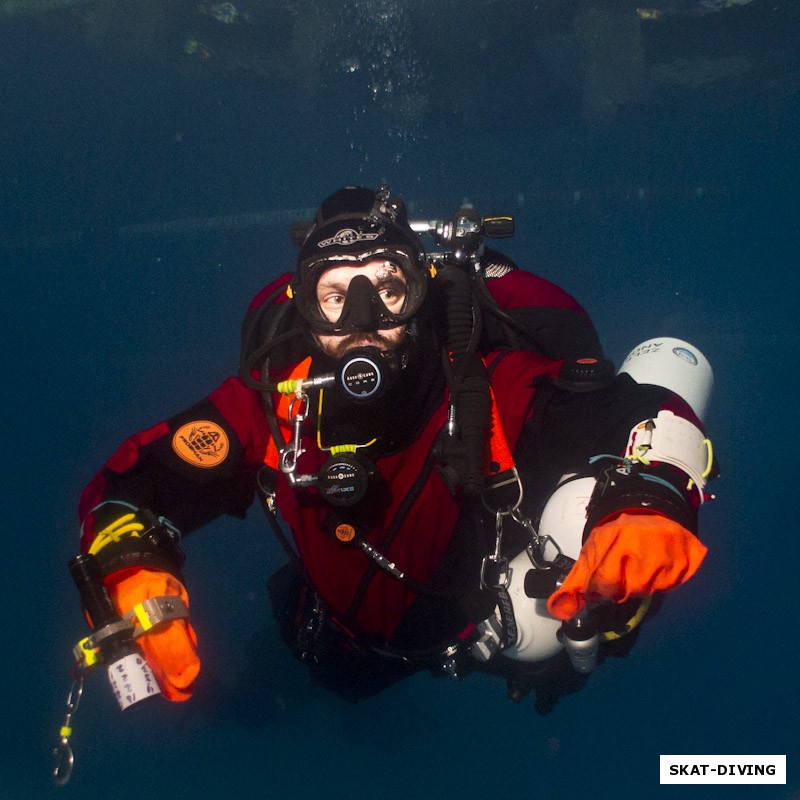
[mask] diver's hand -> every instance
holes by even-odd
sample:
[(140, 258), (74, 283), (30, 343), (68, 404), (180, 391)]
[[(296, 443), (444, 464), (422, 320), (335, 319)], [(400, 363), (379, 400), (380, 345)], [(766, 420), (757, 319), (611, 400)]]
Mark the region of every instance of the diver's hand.
[(549, 613), (558, 619), (569, 620), (585, 607), (587, 602), (610, 601), (621, 603), (630, 598), (648, 596), (660, 591), (668, 591), (689, 580), (701, 564), (707, 549), (693, 534), (669, 518), (655, 513), (628, 510), (594, 528), (581, 549), (578, 559), (562, 584), (548, 599), (547, 606)]
[[(196, 652), (197, 638), (193, 628), (187, 619), (175, 619), (137, 638), (137, 642), (161, 689), (164, 696), (173, 701), (183, 701), (190, 699), (200, 667), (200, 662)], [(107, 576), (104, 581), (121, 617), (132, 610), (137, 604), (154, 597), (165, 596), (178, 596), (189, 607), (188, 595), (182, 583), (168, 572), (141, 568), (131, 568), (117, 571)]]

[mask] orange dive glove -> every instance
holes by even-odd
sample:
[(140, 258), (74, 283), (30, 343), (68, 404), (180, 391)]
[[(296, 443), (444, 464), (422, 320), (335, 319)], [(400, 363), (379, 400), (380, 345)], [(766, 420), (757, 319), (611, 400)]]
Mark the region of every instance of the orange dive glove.
[(581, 549), (578, 559), (562, 584), (548, 599), (547, 608), (551, 615), (562, 620), (572, 619), (589, 602), (608, 600), (620, 603), (632, 597), (648, 596), (660, 591), (668, 591), (687, 581), (698, 569), (707, 551), (706, 547), (690, 532), (669, 518), (652, 512), (626, 511), (594, 528)]
[[(197, 637), (191, 625), (186, 619), (176, 619), (137, 638), (137, 642), (165, 697), (173, 701), (184, 701), (191, 697), (194, 682), (199, 672), (200, 662), (196, 653)], [(105, 583), (121, 615), (127, 613), (137, 604), (154, 597), (168, 595), (180, 597), (188, 608), (188, 595), (184, 586), (177, 578), (164, 571), (137, 568), (133, 570), (121, 570), (106, 577)]]

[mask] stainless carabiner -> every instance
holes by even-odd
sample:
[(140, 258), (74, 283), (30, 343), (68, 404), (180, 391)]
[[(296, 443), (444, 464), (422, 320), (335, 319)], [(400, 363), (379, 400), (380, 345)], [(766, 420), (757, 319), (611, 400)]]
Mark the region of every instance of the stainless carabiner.
[(59, 732), (59, 741), (53, 751), (54, 767), (52, 776), (54, 784), (59, 787), (65, 786), (71, 777), (74, 764), (74, 754), (69, 741), (72, 733), (72, 718), (78, 707), (82, 695), (87, 667), (76, 664), (74, 679), (67, 700), (67, 711), (62, 725)]
[[(301, 429), (307, 415), (304, 410), (307, 405), (308, 397), (299, 387), (289, 405), (287, 416), (287, 421), (293, 427), (292, 444), (281, 448), (279, 465), (280, 471), (288, 476), (293, 475), (296, 471), (298, 458), (304, 451), (301, 445)], [(299, 410), (295, 411), (295, 407), (299, 402)]]
[(544, 554), (545, 548), (549, 542), (557, 552), (556, 558), (562, 555), (561, 549), (557, 542), (549, 535), (541, 535), (535, 528), (530, 518), (524, 516), (517, 510), (513, 510), (511, 515), (515, 522), (525, 529), (528, 533), (530, 541), (526, 547), (526, 551), (533, 566), (538, 569), (546, 569), (550, 568), (555, 559), (545, 559)]
[(508, 558), (501, 556), (501, 549), (503, 533), (503, 518), (511, 512), (496, 510), (496, 542), (493, 554), (485, 556), (482, 560), (480, 574), (480, 586), (484, 589), (506, 589), (510, 582), (510, 571)]
[(62, 736), (53, 752), (55, 766), (53, 772), (53, 783), (59, 787), (63, 787), (68, 783), (71, 776), (74, 764), (74, 755), (68, 737)]

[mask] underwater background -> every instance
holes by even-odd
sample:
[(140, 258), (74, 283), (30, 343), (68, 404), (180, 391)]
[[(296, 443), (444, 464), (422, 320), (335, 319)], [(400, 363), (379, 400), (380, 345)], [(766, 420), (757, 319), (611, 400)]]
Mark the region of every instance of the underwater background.
[[(6, 0), (0, 4), (0, 246), (5, 364), (3, 459), (5, 674), (0, 735), (0, 800), (89, 796), (121, 800), (158, 796), (175, 800), (265, 797), (325, 800), (429, 796), (614, 799), (659, 796), (800, 798), (797, 672), (798, 644), (797, 398), (800, 121), (800, 12), (793, 2), (629, 2), (482, 0), (256, 0), (243, 4)], [(513, 213), (518, 233), (497, 248), (575, 295), (591, 314), (609, 356), (618, 364), (632, 347), (651, 336), (677, 336), (698, 345), (714, 366), (717, 386), (707, 424), (723, 471), (700, 523), (709, 554), (696, 578), (669, 597), (626, 659), (607, 659), (583, 688), (540, 717), (530, 699), (512, 705), (500, 680), (474, 674), (460, 683), (424, 673), (353, 706), (309, 684), (304, 668), (284, 650), (267, 607), (266, 580), (285, 560), (256, 507), (245, 521), (221, 519), (186, 540), (187, 576), (204, 667), (191, 703), (156, 702), (120, 713), (100, 670), (90, 676), (74, 720), (75, 774), (62, 790), (51, 786), (51, 759), (71, 682), (71, 648), (86, 630), (65, 564), (77, 551), (77, 498), (84, 485), (123, 438), (195, 402), (237, 370), (240, 320), (253, 294), (294, 263), (288, 227), (347, 182), (375, 187), (383, 180), (405, 197), (417, 218), (446, 220), (466, 200), (483, 213)], [(659, 787), (659, 754), (787, 754), (787, 785)]]

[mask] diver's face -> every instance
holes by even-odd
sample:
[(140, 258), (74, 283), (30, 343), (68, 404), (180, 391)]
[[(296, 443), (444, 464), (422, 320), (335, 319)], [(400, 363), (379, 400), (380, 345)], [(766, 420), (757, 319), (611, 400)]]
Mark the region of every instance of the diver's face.
[[(388, 311), (398, 313), (402, 310), (406, 297), (407, 281), (402, 271), (393, 263), (382, 258), (360, 265), (344, 265), (333, 267), (322, 273), (316, 287), (317, 302), (325, 318), (335, 323), (341, 315), (351, 281), (358, 276), (364, 276), (369, 279)], [(329, 355), (338, 358), (355, 347), (374, 346), (385, 352), (394, 348), (405, 338), (406, 326), (400, 325), (390, 329), (372, 330), (342, 335), (318, 335), (317, 339), (322, 350)]]

